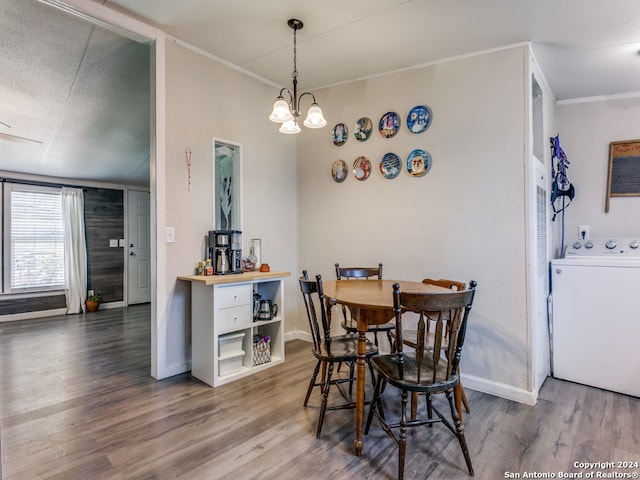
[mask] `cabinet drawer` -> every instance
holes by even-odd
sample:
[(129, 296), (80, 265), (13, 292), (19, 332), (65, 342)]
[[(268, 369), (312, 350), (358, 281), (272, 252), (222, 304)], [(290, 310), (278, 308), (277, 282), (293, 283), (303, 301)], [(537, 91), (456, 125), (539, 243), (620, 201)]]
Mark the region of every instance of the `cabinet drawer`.
[(235, 285), (215, 287), (214, 296), (215, 310), (244, 305), (251, 305), (251, 285), (247, 284), (243, 284), (241, 285)]
[(238, 330), (251, 327), (252, 323), (252, 312), (249, 305), (242, 306), (217, 310), (214, 313), (214, 325), (216, 325), (216, 330), (221, 333)]

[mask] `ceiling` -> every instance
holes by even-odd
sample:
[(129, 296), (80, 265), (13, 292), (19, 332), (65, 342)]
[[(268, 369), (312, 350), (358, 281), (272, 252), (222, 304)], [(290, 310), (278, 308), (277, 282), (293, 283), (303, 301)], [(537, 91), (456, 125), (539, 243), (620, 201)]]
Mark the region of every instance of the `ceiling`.
[[(103, 0), (96, 2), (150, 23), (176, 38), (208, 52), (278, 86), (290, 86), (293, 59), (292, 34), (285, 21), (299, 17), (306, 25), (298, 34), (299, 88), (310, 90), (529, 41), (555, 98), (561, 100), (640, 92), (640, 3), (636, 0), (445, 0), (328, 0), (318, 1), (282, 0), (260, 1), (238, 0)], [(0, 129), (0, 170), (129, 184), (149, 184), (149, 47), (126, 39), (35, 0), (0, 0), (0, 121), (12, 127)], [(6, 134), (40, 140), (43, 144), (3, 141)]]

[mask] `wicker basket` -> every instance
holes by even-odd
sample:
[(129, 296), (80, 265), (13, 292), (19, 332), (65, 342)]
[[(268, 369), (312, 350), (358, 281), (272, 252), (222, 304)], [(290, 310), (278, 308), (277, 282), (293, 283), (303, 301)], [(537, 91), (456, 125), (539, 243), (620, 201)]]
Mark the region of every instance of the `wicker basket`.
[(271, 348), (270, 339), (267, 337), (263, 337), (258, 341), (253, 343), (253, 362), (254, 366), (263, 364), (271, 361)]

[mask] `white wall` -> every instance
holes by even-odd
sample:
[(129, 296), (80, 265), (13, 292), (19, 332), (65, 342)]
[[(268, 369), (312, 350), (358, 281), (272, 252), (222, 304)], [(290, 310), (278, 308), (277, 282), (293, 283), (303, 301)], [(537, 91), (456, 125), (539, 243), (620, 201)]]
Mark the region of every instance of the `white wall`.
[[(176, 276), (193, 274), (197, 262), (203, 258), (206, 232), (213, 229), (213, 202), (212, 137), (221, 138), (242, 144), (243, 198), (242, 213), (243, 247), (248, 253), (249, 239), (257, 237), (262, 239), (267, 259), (273, 270), (294, 272), (297, 268), (296, 168), (294, 139), (278, 134), (276, 125), (266, 120), (278, 90), (169, 40), (165, 43), (166, 53), (166, 166), (164, 171), (166, 196), (165, 209), (158, 211), (159, 223), (176, 228), (175, 243), (164, 244), (159, 250), (158, 263), (166, 263), (166, 310), (158, 310), (158, 378), (190, 369), (190, 287), (188, 283), (176, 280)], [(285, 282), (286, 303), (285, 308), (286, 330), (295, 330), (297, 291), (294, 277)], [(191, 191), (188, 191), (188, 175), (185, 154), (187, 146), (192, 150)], [(166, 239), (159, 231), (159, 243)]]
[[(302, 132), (299, 139), (298, 164), (300, 268), (334, 279), (333, 264), (374, 265), (382, 261), (386, 278), (419, 280), (427, 276), (479, 281), (479, 285), (462, 362), (466, 385), (518, 399), (529, 396), (529, 363), (525, 268), (525, 113), (529, 94), (524, 74), (528, 59), (526, 46), (315, 91), (329, 122), (328, 129)], [(394, 180), (383, 179), (377, 165), (385, 152), (394, 152), (404, 159), (414, 147), (426, 149), (433, 157), (432, 171), (422, 178), (412, 178), (405, 170)], [(368, 142), (358, 143), (351, 133), (358, 117), (369, 116), (376, 127), (380, 117), (391, 109), (402, 116), (402, 128), (396, 137), (383, 140), (376, 128)], [(370, 179), (359, 183), (351, 172), (344, 183), (334, 183), (330, 173), (332, 163), (341, 157), (350, 166), (358, 155), (367, 155), (374, 165)], [(427, 131), (418, 135), (409, 133), (405, 126), (407, 111), (420, 103), (431, 106), (434, 120)], [(331, 128), (342, 121), (350, 128), (350, 139), (341, 147), (332, 144)]]
[[(598, 101), (562, 104), (557, 107), (559, 132), (562, 146), (571, 164), (568, 169), (568, 179), (575, 185), (576, 194), (572, 203), (565, 211), (565, 245), (578, 238), (578, 226), (589, 225), (591, 237), (621, 237), (640, 236), (640, 197), (611, 197), (609, 213), (604, 213), (605, 206), (610, 142), (636, 139), (640, 139), (640, 97), (634, 98), (602, 99)], [(556, 222), (560, 222), (559, 216)]]

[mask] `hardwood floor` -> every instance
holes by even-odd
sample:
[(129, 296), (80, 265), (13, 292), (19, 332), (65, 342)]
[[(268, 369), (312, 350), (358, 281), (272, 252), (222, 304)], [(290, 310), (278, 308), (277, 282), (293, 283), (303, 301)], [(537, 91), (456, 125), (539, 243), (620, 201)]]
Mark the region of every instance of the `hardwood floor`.
[[(328, 411), (321, 439), (314, 438), (320, 395), (315, 391), (309, 408), (302, 407), (306, 386), (314, 364), (308, 343), (297, 341), (288, 342), (285, 363), (252, 376), (214, 389), (185, 374), (157, 382), (150, 377), (150, 336), (149, 305), (93, 313), (0, 324), (0, 438), (2, 479), (191, 479), (395, 479), (397, 450), (375, 423), (365, 441), (362, 458), (353, 456), (353, 410)], [(506, 473), (582, 472), (601, 471), (608, 474), (616, 470), (573, 468), (574, 462), (640, 461), (640, 399), (549, 378), (545, 384), (535, 408), (466, 389), (473, 412), (465, 417), (467, 439), (477, 479), (507, 478)], [(469, 479), (457, 441), (442, 425), (410, 434), (406, 470), (407, 479)]]

